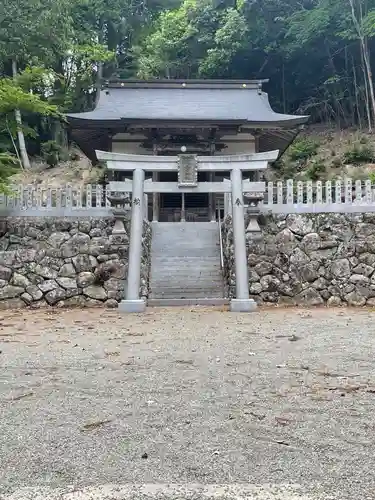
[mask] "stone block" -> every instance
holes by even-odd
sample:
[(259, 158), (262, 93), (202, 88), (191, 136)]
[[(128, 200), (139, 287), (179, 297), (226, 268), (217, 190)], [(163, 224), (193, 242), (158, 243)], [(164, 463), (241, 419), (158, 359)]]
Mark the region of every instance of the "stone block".
[(108, 308), (113, 309), (118, 308), (119, 303), (118, 302), (117, 300), (113, 299), (109, 299), (103, 304)]
[(286, 219), (286, 225), (291, 231), (297, 235), (301, 236), (305, 236), (310, 233), (314, 232), (314, 225), (312, 217), (296, 214), (289, 214)]
[(77, 282), (78, 286), (84, 288), (94, 283), (96, 278), (95, 277), (94, 273), (90, 272), (82, 272), (78, 274), (77, 278)]
[(70, 239), (70, 234), (67, 232), (53, 232), (48, 239), (48, 244), (53, 247), (56, 248), (60, 248), (64, 243)]
[(25, 290), (23, 287), (19, 287), (11, 285), (7, 285), (1, 288), (0, 289), (0, 300), (8, 299), (12, 299), (20, 296)]
[(46, 280), (36, 286), (44, 293), (46, 293), (56, 289), (58, 286), (57, 282), (54, 280)]
[(14, 272), (11, 280), (11, 284), (15, 286), (24, 288), (25, 289), (31, 284), (30, 280), (27, 277), (16, 272)]
[(78, 289), (72, 290), (73, 289), (66, 290), (62, 288), (57, 288), (45, 294), (45, 299), (49, 305), (54, 305), (58, 303), (59, 301), (63, 301), (69, 298), (74, 296), (79, 295), (80, 291)]
[(48, 261), (45, 266), (38, 264), (34, 267), (33, 268), (33, 272), (38, 275), (46, 279), (54, 279), (58, 277), (58, 271), (55, 269), (51, 267), (51, 261)]
[(3, 300), (0, 296), (0, 310), (8, 310), (25, 308), (26, 307), (26, 303), (20, 298), (12, 298)]
[(67, 290), (73, 290), (77, 288), (77, 282), (76, 278), (62, 277), (55, 279), (59, 286)]
[(60, 269), (58, 274), (62, 277), (75, 277), (76, 275), (76, 271), (72, 263), (65, 263)]
[(99, 286), (92, 285), (83, 289), (83, 294), (88, 297), (93, 299), (100, 300), (107, 300), (107, 293), (105, 289), (103, 287)]
[(87, 255), (78, 255), (74, 257), (73, 256), (72, 261), (74, 266), (77, 272), (80, 273), (86, 271), (91, 271), (97, 267), (97, 261), (95, 257)]
[(43, 296), (43, 292), (35, 285), (30, 285), (26, 288), (26, 292), (32, 297), (33, 301), (37, 301), (41, 299)]
[[(92, 224), (91, 226), (91, 221), (89, 220), (80, 219), (78, 224), (78, 228), (81, 233), (89, 234), (91, 231)], [(91, 237), (91, 234), (90, 235)]]
[(9, 282), (12, 276), (13, 272), (11, 268), (0, 265), (0, 279)]
[(240, 313), (251, 313), (256, 311), (258, 306), (254, 299), (232, 299), (230, 303), (230, 310), (231, 312)]
[(296, 296), (296, 298), (298, 304), (302, 304), (310, 306), (318, 306), (323, 304), (324, 302), (323, 298), (321, 296), (318, 292), (318, 291), (311, 287), (310, 287), (300, 292), (301, 293)]
[(340, 260), (333, 261), (330, 268), (330, 271), (334, 277), (343, 278), (349, 277), (350, 275), (350, 264), (348, 259), (338, 259)]
[(30, 305), (34, 300), (32, 296), (28, 293), (26, 292), (21, 295), (21, 299), (28, 305)]
[(146, 302), (143, 300), (124, 300), (119, 303), (118, 308), (119, 312), (126, 313), (142, 313), (146, 311)]
[(349, 293), (350, 294), (345, 295), (345, 299), (349, 306), (364, 306), (366, 303), (366, 298), (361, 295), (358, 291), (355, 290)]

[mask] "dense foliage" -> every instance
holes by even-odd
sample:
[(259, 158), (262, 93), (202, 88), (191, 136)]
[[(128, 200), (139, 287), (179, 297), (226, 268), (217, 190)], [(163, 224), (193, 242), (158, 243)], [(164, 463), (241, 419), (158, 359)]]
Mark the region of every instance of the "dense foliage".
[(46, 153), (53, 163), (55, 154), (51, 141), (61, 141), (61, 122), (54, 118), (57, 112), (86, 110), (94, 106), (101, 80), (112, 77), (129, 78), (271, 78), (267, 88), (276, 109), (282, 112), (301, 112), (311, 114), (314, 121), (334, 122), (340, 126), (354, 125), (371, 129), (375, 120), (375, 102), (371, 69), (374, 64), (375, 42), (375, 0), (16, 0), (3, 0), (0, 4), (0, 153), (16, 156), (25, 169), (29, 167), (29, 155)]

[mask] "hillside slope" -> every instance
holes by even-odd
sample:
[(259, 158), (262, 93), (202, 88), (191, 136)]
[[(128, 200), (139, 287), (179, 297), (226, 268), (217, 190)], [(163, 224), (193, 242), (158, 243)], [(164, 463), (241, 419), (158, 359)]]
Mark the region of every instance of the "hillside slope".
[(281, 160), (268, 172), (267, 177), (272, 180), (293, 178), (299, 180), (329, 180), (347, 177), (351, 177), (357, 179), (375, 176), (375, 138), (373, 134), (355, 129), (338, 130), (338, 129), (314, 125), (303, 131), (287, 151)]
[[(270, 180), (286, 179), (291, 178), (298, 180), (327, 180), (347, 177), (351, 177), (356, 179), (374, 177), (375, 182), (375, 138), (373, 134), (353, 129), (340, 130), (323, 126), (314, 126), (310, 127), (303, 131), (279, 162), (267, 171), (266, 178)], [(74, 150), (74, 156), (78, 159), (60, 163), (57, 167), (50, 168), (41, 161), (34, 161), (32, 170), (20, 172), (12, 177), (12, 184), (35, 184), (55, 187), (66, 184), (84, 185), (97, 182), (104, 172), (100, 167), (93, 166), (84, 154), (78, 150)]]

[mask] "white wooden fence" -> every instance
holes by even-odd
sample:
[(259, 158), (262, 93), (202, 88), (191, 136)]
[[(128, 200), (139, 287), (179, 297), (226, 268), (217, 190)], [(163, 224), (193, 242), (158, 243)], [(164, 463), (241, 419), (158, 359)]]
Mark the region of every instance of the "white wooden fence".
[[(78, 186), (69, 185), (58, 187), (48, 187), (37, 185), (26, 185), (10, 186), (7, 194), (0, 194), (0, 216), (8, 215), (19, 216), (71, 216), (109, 216), (112, 214), (111, 205), (107, 197), (104, 189), (102, 185), (95, 185), (89, 184), (85, 186), (76, 185)], [(147, 195), (145, 195), (145, 216), (147, 212)], [(130, 205), (125, 205), (125, 209), (130, 210)]]
[(89, 184), (83, 187), (68, 185), (56, 188), (37, 185), (28, 185), (10, 186), (8, 195), (0, 194), (0, 214), (32, 216), (77, 216), (81, 215), (92, 216), (111, 215), (110, 202), (106, 198), (102, 185), (93, 185)]
[(274, 213), (309, 213), (338, 212), (342, 213), (351, 212), (375, 212), (375, 183), (370, 180), (360, 180), (354, 181), (349, 178), (343, 180), (307, 182), (289, 180), (275, 183), (271, 182), (267, 183), (265, 198), (262, 204), (262, 211), (271, 211)]
[[(261, 206), (262, 212), (285, 213), (356, 212), (375, 212), (375, 182), (368, 180), (358, 180), (347, 179), (340, 181), (314, 182), (310, 181), (306, 182), (289, 180), (285, 181), (267, 183), (265, 196)], [(11, 186), (9, 195), (0, 194), (0, 215), (49, 216), (105, 216), (111, 214), (111, 208), (102, 185), (89, 185), (83, 187), (68, 185), (56, 188), (36, 185)]]

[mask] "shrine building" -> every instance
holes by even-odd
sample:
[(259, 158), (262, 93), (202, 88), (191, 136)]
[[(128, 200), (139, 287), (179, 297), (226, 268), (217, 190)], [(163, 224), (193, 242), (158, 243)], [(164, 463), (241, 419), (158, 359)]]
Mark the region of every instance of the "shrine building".
[[(259, 206), (266, 192), (263, 175), (269, 164), (279, 158), (296, 136), (308, 117), (287, 115), (274, 112), (262, 87), (263, 81), (170, 80), (162, 81), (127, 81), (110, 82), (101, 92), (98, 104), (93, 111), (68, 115), (73, 139), (92, 161), (105, 161), (110, 175), (107, 193), (116, 222), (112, 234), (124, 234), (125, 203), (128, 203), (131, 217), (128, 269), (125, 298), (119, 305), (120, 310), (128, 313), (145, 311), (146, 305), (215, 304), (229, 301), (232, 312), (250, 312), (256, 310), (256, 303), (249, 293), (248, 267), (246, 246), (247, 234), (261, 232), (258, 222)], [(222, 217), (232, 216), (236, 295), (230, 297), (225, 281), (225, 266), (222, 235)], [(152, 222), (151, 261), (147, 296), (142, 296), (141, 276), (144, 218)], [(245, 213), (248, 217), (245, 229)]]
[[(95, 163), (97, 160), (95, 150), (137, 155), (179, 156), (184, 155), (215, 156), (258, 153), (277, 150), (281, 156), (294, 139), (308, 117), (276, 113), (271, 108), (268, 97), (261, 87), (267, 80), (238, 81), (234, 80), (158, 80), (152, 81), (127, 80), (108, 82), (101, 91), (98, 106), (92, 111), (67, 115), (72, 138), (86, 155)], [(155, 221), (176, 221), (180, 220), (207, 221), (215, 219), (218, 207), (222, 207), (222, 195), (210, 193), (169, 193), (156, 194), (148, 199), (148, 219)], [(152, 180), (162, 182), (177, 182), (177, 171), (146, 173), (146, 179), (152, 175)], [(229, 172), (210, 172), (198, 173), (198, 181), (217, 182), (229, 177)], [(132, 179), (131, 171), (114, 174), (114, 180)], [(258, 173), (248, 172), (243, 175), (250, 180), (261, 180)]]

